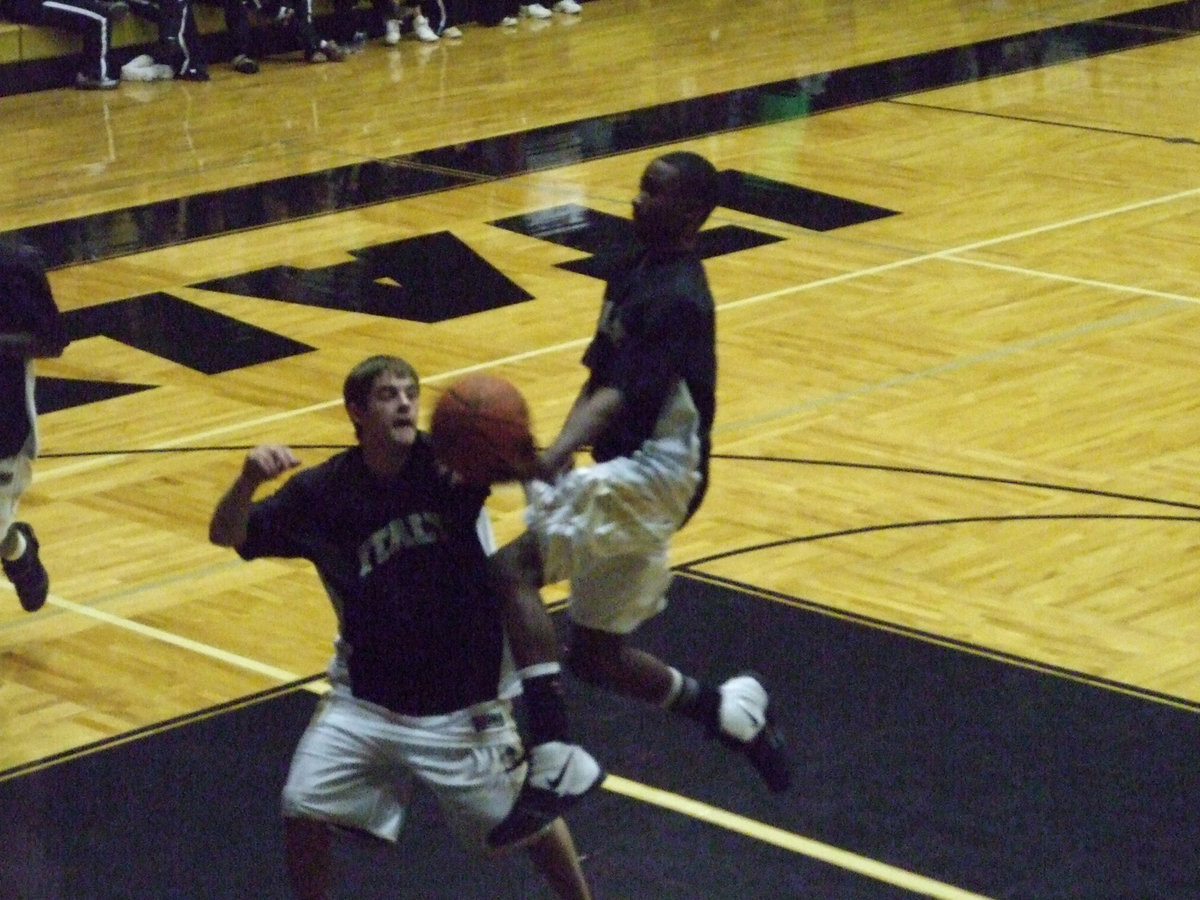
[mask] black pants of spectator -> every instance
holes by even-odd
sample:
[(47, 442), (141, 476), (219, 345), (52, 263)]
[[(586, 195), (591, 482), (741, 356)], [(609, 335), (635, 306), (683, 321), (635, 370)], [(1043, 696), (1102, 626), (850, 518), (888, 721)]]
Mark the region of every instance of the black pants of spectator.
[(472, 0), (468, 4), (470, 10), (467, 17), (483, 25), (493, 26), (498, 25), (506, 18), (517, 17), (519, 12), (520, 0)]
[(12, 13), (14, 19), (32, 24), (45, 25), (81, 35), (83, 47), (82, 52), (83, 60), (81, 73), (98, 80), (117, 79), (119, 75), (110, 64), (109, 55), (112, 42), (112, 5), (102, 0), (36, 0), (32, 2), (14, 4)]
[(364, 7), (359, 0), (334, 0), (335, 24), (332, 36), (336, 42), (349, 46), (359, 35), (371, 39), (383, 37), (386, 19), (399, 18), (399, 7), (395, 0), (370, 0), (369, 7)]
[(259, 56), (252, 44), (251, 15), (282, 22), (282, 27), (293, 29), (305, 54), (317, 51), (323, 43), (313, 24), (313, 0), (290, 0), (286, 3), (270, 0), (224, 0), (224, 17), (234, 56), (244, 55), (254, 57)]
[(199, 50), (199, 33), (191, 0), (127, 0), (132, 11), (140, 17), (156, 23), (159, 38), (158, 45), (153, 55), (156, 61), (170, 66), (177, 76), (187, 77), (205, 69)]

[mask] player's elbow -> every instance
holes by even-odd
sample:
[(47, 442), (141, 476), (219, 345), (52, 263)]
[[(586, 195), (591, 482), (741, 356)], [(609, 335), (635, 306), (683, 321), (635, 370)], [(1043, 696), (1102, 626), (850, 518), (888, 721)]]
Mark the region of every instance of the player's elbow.
[(245, 540), (245, 528), (240, 529), (214, 519), (210, 524), (209, 531), (209, 541), (216, 546), (231, 548), (237, 548)]

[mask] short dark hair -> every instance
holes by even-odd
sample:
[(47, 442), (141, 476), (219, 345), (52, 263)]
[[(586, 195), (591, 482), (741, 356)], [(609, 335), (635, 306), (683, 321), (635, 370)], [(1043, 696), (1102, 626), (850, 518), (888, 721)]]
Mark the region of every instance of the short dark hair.
[(720, 177), (718, 171), (708, 159), (695, 153), (687, 151), (676, 151), (664, 155), (660, 159), (678, 172), (681, 191), (687, 197), (695, 201), (698, 207), (702, 209), (705, 220), (720, 202)]
[(361, 407), (367, 403), (376, 378), (383, 372), (390, 372), (400, 378), (409, 378), (419, 387), (419, 377), (414, 367), (404, 359), (389, 355), (374, 355), (357, 364), (346, 376), (343, 387), (343, 396), (345, 404)]

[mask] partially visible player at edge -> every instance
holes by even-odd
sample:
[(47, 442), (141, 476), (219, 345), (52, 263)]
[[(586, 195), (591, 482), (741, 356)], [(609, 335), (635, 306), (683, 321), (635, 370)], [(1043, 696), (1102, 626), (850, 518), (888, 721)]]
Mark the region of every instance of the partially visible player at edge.
[[(719, 175), (710, 162), (695, 153), (673, 152), (653, 160), (645, 170), (633, 203), (633, 224), (641, 248), (618, 266), (607, 283), (597, 330), (581, 361), (590, 372), (557, 438), (538, 457), (537, 479), (527, 485), (526, 532), (495, 555), (497, 588), (505, 596), (509, 635), (522, 677), (529, 718), (529, 771), (514, 812), (489, 837), (495, 847), (535, 831), (594, 787), (599, 774), (580, 748), (568, 743), (557, 638), (540, 596), (541, 585), (569, 579), (567, 667), (582, 680), (664, 708), (699, 722), (713, 736), (744, 753), (773, 792), (790, 786), (790, 766), (764, 685), (748, 672), (717, 686), (703, 684), (629, 643), (629, 635), (666, 606), (669, 541), (699, 506), (706, 490), (715, 406), (716, 360), (714, 303), (697, 248), (698, 232), (718, 203)], [(590, 445), (595, 465), (572, 469), (574, 453)]]
[[(269, 497), (254, 502), (256, 489), (301, 464), (287, 446), (261, 445), (248, 453), (239, 474), (213, 510), (209, 538), (249, 559), (264, 557), (305, 558), (314, 564), (337, 614), (339, 630), (329, 674), (332, 686), (296, 747), (283, 792), (286, 856), (293, 892), (301, 900), (325, 900), (329, 896), (332, 824), (395, 842), (406, 814), (409, 789), (414, 778), (432, 790), (449, 825), (468, 848), (484, 849), (487, 833), (510, 812), (525, 777), (522, 750), (509, 702), (501, 697), (505, 650), (501, 608), (488, 586), (485, 541), (491, 549), (490, 527), (483, 504), (489, 488), (466, 486), (435, 461), (428, 436), (418, 430), (419, 376), (406, 361), (379, 355), (359, 363), (344, 380), (344, 404), (358, 440), (355, 446), (294, 475)], [(591, 900), (567, 826), (558, 818), (528, 843), (529, 856), (558, 896), (567, 900)]]
[(36, 250), (24, 244), (1, 243), (0, 248), (0, 403), (4, 404), (0, 416), (0, 565), (15, 589), (21, 606), (30, 613), (43, 607), (49, 593), (49, 576), (39, 557), (39, 542), (30, 523), (15, 520), (20, 499), (31, 483), (33, 462), (38, 452), (38, 427), (35, 399), (34, 358), (60, 357), (69, 342), (62, 318), (53, 297), (43, 262)]

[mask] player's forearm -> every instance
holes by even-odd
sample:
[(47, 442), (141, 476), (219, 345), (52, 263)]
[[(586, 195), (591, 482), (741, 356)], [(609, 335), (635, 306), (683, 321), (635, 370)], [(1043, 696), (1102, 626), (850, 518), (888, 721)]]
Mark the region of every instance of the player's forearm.
[(581, 448), (592, 444), (619, 410), (622, 402), (622, 392), (610, 387), (601, 387), (574, 406), (557, 438), (541, 455), (543, 467), (554, 472), (564, 468), (573, 454)]
[(258, 483), (240, 474), (217, 504), (210, 522), (209, 538), (212, 543), (225, 547), (237, 547), (245, 540), (250, 508)]

